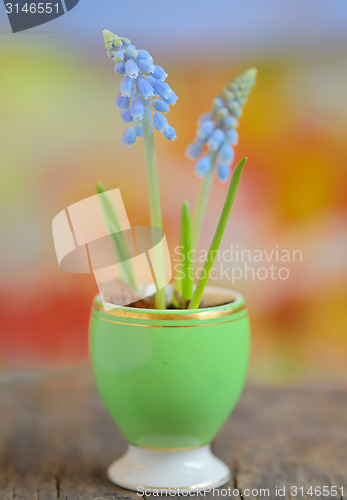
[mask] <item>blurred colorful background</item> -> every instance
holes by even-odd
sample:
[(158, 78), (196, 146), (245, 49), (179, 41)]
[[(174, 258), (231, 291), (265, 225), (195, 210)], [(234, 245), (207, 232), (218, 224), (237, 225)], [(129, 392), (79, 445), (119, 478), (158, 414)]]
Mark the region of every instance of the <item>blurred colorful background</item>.
[[(345, 1), (243, 0), (190, 1), (176, 0), (170, 4), (157, 1), (129, 2), (81, 0), (71, 12), (46, 25), (13, 35), (1, 3), (0, 44), (1, 232), (0, 370), (35, 369), (88, 362), (88, 311), (97, 289), (92, 275), (65, 274), (58, 268), (51, 233), (51, 220), (63, 208), (95, 193), (95, 184), (99, 179), (110, 189), (120, 187), (132, 225), (148, 225), (149, 216), (142, 141), (129, 149), (120, 144), (124, 125), (114, 103), (120, 83), (106, 54), (101, 33), (104, 27), (130, 38), (137, 47), (149, 49), (157, 64), (163, 64), (169, 74), (168, 81), (180, 97), (169, 117), (179, 136), (173, 144), (156, 133), (164, 227), (171, 249), (178, 244), (180, 206), (185, 198), (193, 206), (201, 180), (195, 177), (193, 163), (183, 155), (194, 136), (198, 116), (209, 109), (212, 100), (232, 77), (251, 66), (258, 67), (258, 81), (240, 120), (240, 141), (235, 158), (249, 157), (221, 249), (237, 245), (241, 249), (301, 249), (303, 260), (287, 264), (291, 273), (287, 280), (241, 279), (233, 284), (222, 278), (219, 283), (236, 289), (246, 296), (252, 320), (253, 343), (250, 379), (256, 382), (300, 381), (307, 379), (340, 379), (346, 375), (347, 335), (346, 285), (347, 281), (346, 251), (347, 105), (347, 5)], [(227, 187), (215, 180), (199, 247), (208, 248)]]

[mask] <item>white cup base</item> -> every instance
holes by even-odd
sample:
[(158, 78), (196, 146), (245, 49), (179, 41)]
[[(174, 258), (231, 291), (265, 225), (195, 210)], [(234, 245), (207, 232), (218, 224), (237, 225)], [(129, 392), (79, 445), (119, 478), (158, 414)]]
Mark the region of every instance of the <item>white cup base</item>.
[(191, 449), (177, 450), (160, 450), (141, 448), (130, 445), (124, 456), (112, 463), (108, 469), (108, 478), (117, 485), (130, 490), (137, 491), (140, 495), (147, 491), (159, 491), (164, 494), (169, 493), (183, 494), (188, 491), (192, 492), (207, 490), (224, 485), (230, 478), (230, 471), (226, 464), (213, 455), (209, 445)]

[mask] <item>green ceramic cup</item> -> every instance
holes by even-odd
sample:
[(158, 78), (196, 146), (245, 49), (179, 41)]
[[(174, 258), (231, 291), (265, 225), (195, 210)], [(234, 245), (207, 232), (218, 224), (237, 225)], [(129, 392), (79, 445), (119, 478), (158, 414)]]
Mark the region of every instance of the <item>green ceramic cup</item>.
[[(197, 310), (155, 310), (120, 307), (106, 312), (97, 297), (94, 302), (90, 324), (90, 350), (94, 374), (99, 392), (108, 410), (130, 444), (130, 454), (146, 454), (138, 458), (130, 457), (130, 461), (122, 465), (123, 471), (116, 471), (117, 461), (109, 470), (109, 477), (116, 483), (131, 489), (142, 485), (154, 489), (153, 481), (161, 482), (158, 477), (141, 476), (128, 470), (126, 477), (124, 470), (139, 466), (139, 462), (148, 461), (145, 450), (156, 451), (162, 465), (164, 453), (171, 458), (170, 452), (183, 452), (200, 448), (206, 449), (235, 406), (243, 388), (247, 372), (250, 346), (249, 321), (244, 299), (237, 293), (227, 290), (209, 287), (204, 297), (209, 307)], [(174, 479), (166, 478), (174, 487), (200, 490), (212, 482), (219, 485), (227, 480), (228, 468), (224, 469), (209, 477), (207, 484), (204, 476), (184, 475), (181, 470)], [(174, 466), (168, 463), (167, 468)], [(133, 481), (126, 480), (131, 476)]]

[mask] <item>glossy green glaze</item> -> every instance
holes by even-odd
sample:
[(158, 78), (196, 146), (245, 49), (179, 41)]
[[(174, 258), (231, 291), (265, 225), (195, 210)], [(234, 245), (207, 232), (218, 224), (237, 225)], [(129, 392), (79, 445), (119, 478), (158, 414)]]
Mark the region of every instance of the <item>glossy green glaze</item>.
[(137, 446), (160, 448), (178, 448), (200, 446), (210, 443), (234, 407), (241, 393), (247, 373), (249, 353), (249, 322), (243, 298), (236, 294), (236, 301), (225, 305), (196, 310), (153, 310), (124, 307), (107, 312), (103, 311), (96, 298), (92, 311), (90, 325), (90, 349), (94, 374), (100, 394), (110, 413), (130, 443)]

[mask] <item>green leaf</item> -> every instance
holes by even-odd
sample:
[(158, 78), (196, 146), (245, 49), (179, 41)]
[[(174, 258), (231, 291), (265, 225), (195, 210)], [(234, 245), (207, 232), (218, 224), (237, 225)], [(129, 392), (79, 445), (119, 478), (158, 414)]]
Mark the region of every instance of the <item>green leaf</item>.
[(120, 267), (122, 281), (129, 286), (135, 291), (137, 291), (137, 287), (130, 259), (130, 254), (121, 227), (118, 216), (105, 188), (102, 183), (98, 182), (96, 186), (96, 190), (99, 195), (99, 201), (100, 201), (104, 217), (106, 224), (110, 233)]
[(191, 218), (188, 204), (185, 200), (183, 204), (181, 214), (181, 238), (180, 242), (181, 246), (182, 266), (183, 277), (181, 281), (181, 308), (186, 308), (192, 297), (193, 291), (193, 277), (192, 246), (192, 231)]
[(203, 295), (204, 290), (206, 285), (215, 259), (224, 233), (235, 197), (241, 174), (247, 158), (243, 158), (236, 167), (230, 182), (226, 198), (218, 224), (215, 234), (208, 252), (200, 278), (194, 291), (192, 299), (188, 307), (190, 309), (198, 309)]

